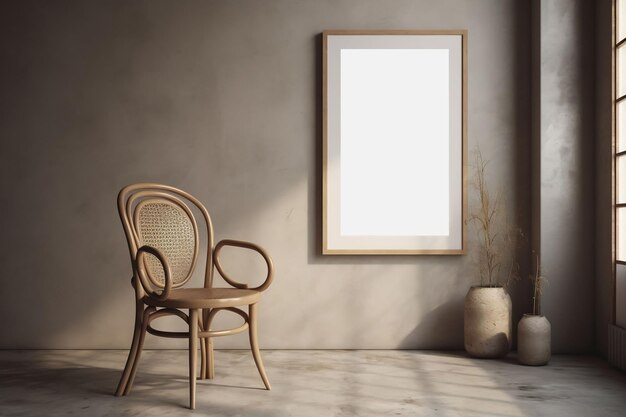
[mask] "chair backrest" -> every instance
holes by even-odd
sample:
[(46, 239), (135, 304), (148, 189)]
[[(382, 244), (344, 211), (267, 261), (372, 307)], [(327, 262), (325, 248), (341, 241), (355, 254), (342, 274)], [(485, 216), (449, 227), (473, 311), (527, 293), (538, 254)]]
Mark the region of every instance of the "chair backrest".
[[(118, 196), (118, 209), (128, 243), (133, 270), (138, 250), (141, 246), (148, 245), (158, 249), (165, 257), (171, 269), (172, 288), (183, 286), (192, 276), (197, 262), (200, 243), (197, 222), (187, 203), (194, 204), (203, 215), (207, 231), (207, 259), (205, 273), (205, 287), (211, 287), (213, 274), (213, 226), (207, 210), (201, 202), (186, 192), (170, 186), (151, 183), (139, 183), (123, 187)], [(162, 266), (155, 256), (148, 254), (144, 257), (144, 267), (151, 284), (160, 288), (164, 288), (164, 275)], [(136, 290), (144, 294), (141, 285), (135, 285)]]

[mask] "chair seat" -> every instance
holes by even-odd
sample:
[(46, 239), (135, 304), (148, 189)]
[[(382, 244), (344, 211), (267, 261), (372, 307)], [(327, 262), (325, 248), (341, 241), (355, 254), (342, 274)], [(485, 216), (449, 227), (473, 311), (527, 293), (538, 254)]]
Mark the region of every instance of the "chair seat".
[(158, 300), (148, 297), (144, 297), (144, 302), (148, 305), (157, 307), (180, 308), (203, 308), (214, 308), (233, 307), (254, 304), (260, 299), (261, 292), (255, 290), (231, 288), (184, 288), (180, 289), (172, 289), (167, 300)]

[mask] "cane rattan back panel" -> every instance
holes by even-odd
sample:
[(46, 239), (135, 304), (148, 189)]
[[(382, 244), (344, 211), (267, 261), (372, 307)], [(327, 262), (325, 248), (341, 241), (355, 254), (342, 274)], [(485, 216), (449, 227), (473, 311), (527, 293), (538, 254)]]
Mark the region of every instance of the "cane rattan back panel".
[[(205, 207), (198, 201), (187, 193), (172, 187), (156, 184), (136, 184), (124, 187), (118, 198), (118, 206), (127, 237), (131, 254), (131, 262), (135, 262), (138, 248), (145, 245), (158, 249), (166, 258), (171, 271), (172, 288), (181, 287), (190, 279), (193, 274), (198, 256), (200, 243), (197, 222), (188, 203), (194, 204), (204, 217), (207, 228), (209, 249), (213, 247), (213, 230), (211, 220)], [(157, 287), (164, 287), (164, 272), (161, 264), (155, 256), (146, 254), (144, 264), (148, 278)], [(213, 265), (211, 250), (209, 250), (205, 275), (205, 286), (211, 286)]]
[[(171, 269), (172, 287), (182, 286), (189, 278), (193, 272), (196, 258), (198, 245), (196, 228), (192, 219), (185, 211), (176, 205), (164, 199), (143, 200), (135, 209), (135, 226), (138, 234), (139, 246), (148, 245), (158, 249), (166, 258)], [(164, 287), (164, 274), (161, 264), (155, 256), (149, 254), (146, 258), (146, 271), (153, 284)]]

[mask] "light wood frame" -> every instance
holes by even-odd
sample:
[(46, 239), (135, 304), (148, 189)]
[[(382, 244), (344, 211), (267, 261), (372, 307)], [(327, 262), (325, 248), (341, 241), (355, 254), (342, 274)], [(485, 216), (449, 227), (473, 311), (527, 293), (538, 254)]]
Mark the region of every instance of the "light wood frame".
[[(468, 66), (467, 51), (468, 34), (466, 30), (329, 30), (322, 33), (323, 42), (323, 170), (322, 229), (322, 253), (326, 255), (462, 255), (466, 253), (466, 244), (467, 236), (466, 227), (467, 205), (467, 79)], [(391, 248), (371, 247), (366, 248), (342, 247), (329, 243), (333, 234), (337, 236), (337, 231), (329, 231), (329, 219), (331, 215), (329, 207), (329, 155), (329, 61), (328, 53), (329, 47), (329, 38), (332, 36), (425, 36), (444, 37), (449, 36), (460, 37), (461, 43), (461, 95), (460, 136), (456, 145), (461, 145), (461, 187), (460, 218), (457, 222), (460, 238), (455, 239), (455, 247), (395, 247)]]

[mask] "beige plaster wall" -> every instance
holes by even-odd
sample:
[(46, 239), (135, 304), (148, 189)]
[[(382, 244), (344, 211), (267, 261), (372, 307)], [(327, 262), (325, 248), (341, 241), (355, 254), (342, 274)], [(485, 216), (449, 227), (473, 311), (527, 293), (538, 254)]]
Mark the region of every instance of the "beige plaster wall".
[[(490, 181), (503, 188), (511, 214), (528, 226), (528, 196), (529, 92), (527, 64), (528, 28), (518, 21), (520, 4), (512, 0), (286, 1), (249, 1), (16, 2), (5, 4), (0, 15), (0, 129), (1, 230), (0, 266), (2, 348), (126, 348), (130, 342), (133, 314), (129, 258), (115, 206), (116, 193), (124, 184), (140, 181), (163, 182), (189, 190), (205, 202), (213, 217), (217, 236), (257, 241), (272, 253), (277, 269), (276, 280), (260, 306), (260, 343), (267, 348), (462, 348), (462, 298), (477, 278), (469, 256), (329, 257), (320, 256), (321, 134), (321, 32), (325, 29), (422, 29), (461, 28), (469, 30), (469, 149), (479, 144), (490, 163)], [(512, 289), (517, 318), (528, 307), (525, 282)], [(260, 272), (259, 262), (242, 258), (231, 258), (232, 270)], [(245, 336), (219, 340), (217, 347), (245, 347)], [(184, 345), (149, 337), (147, 347), (173, 347)], [(564, 349), (579, 349), (579, 345), (558, 344)], [(589, 318), (577, 327), (592, 326)]]

